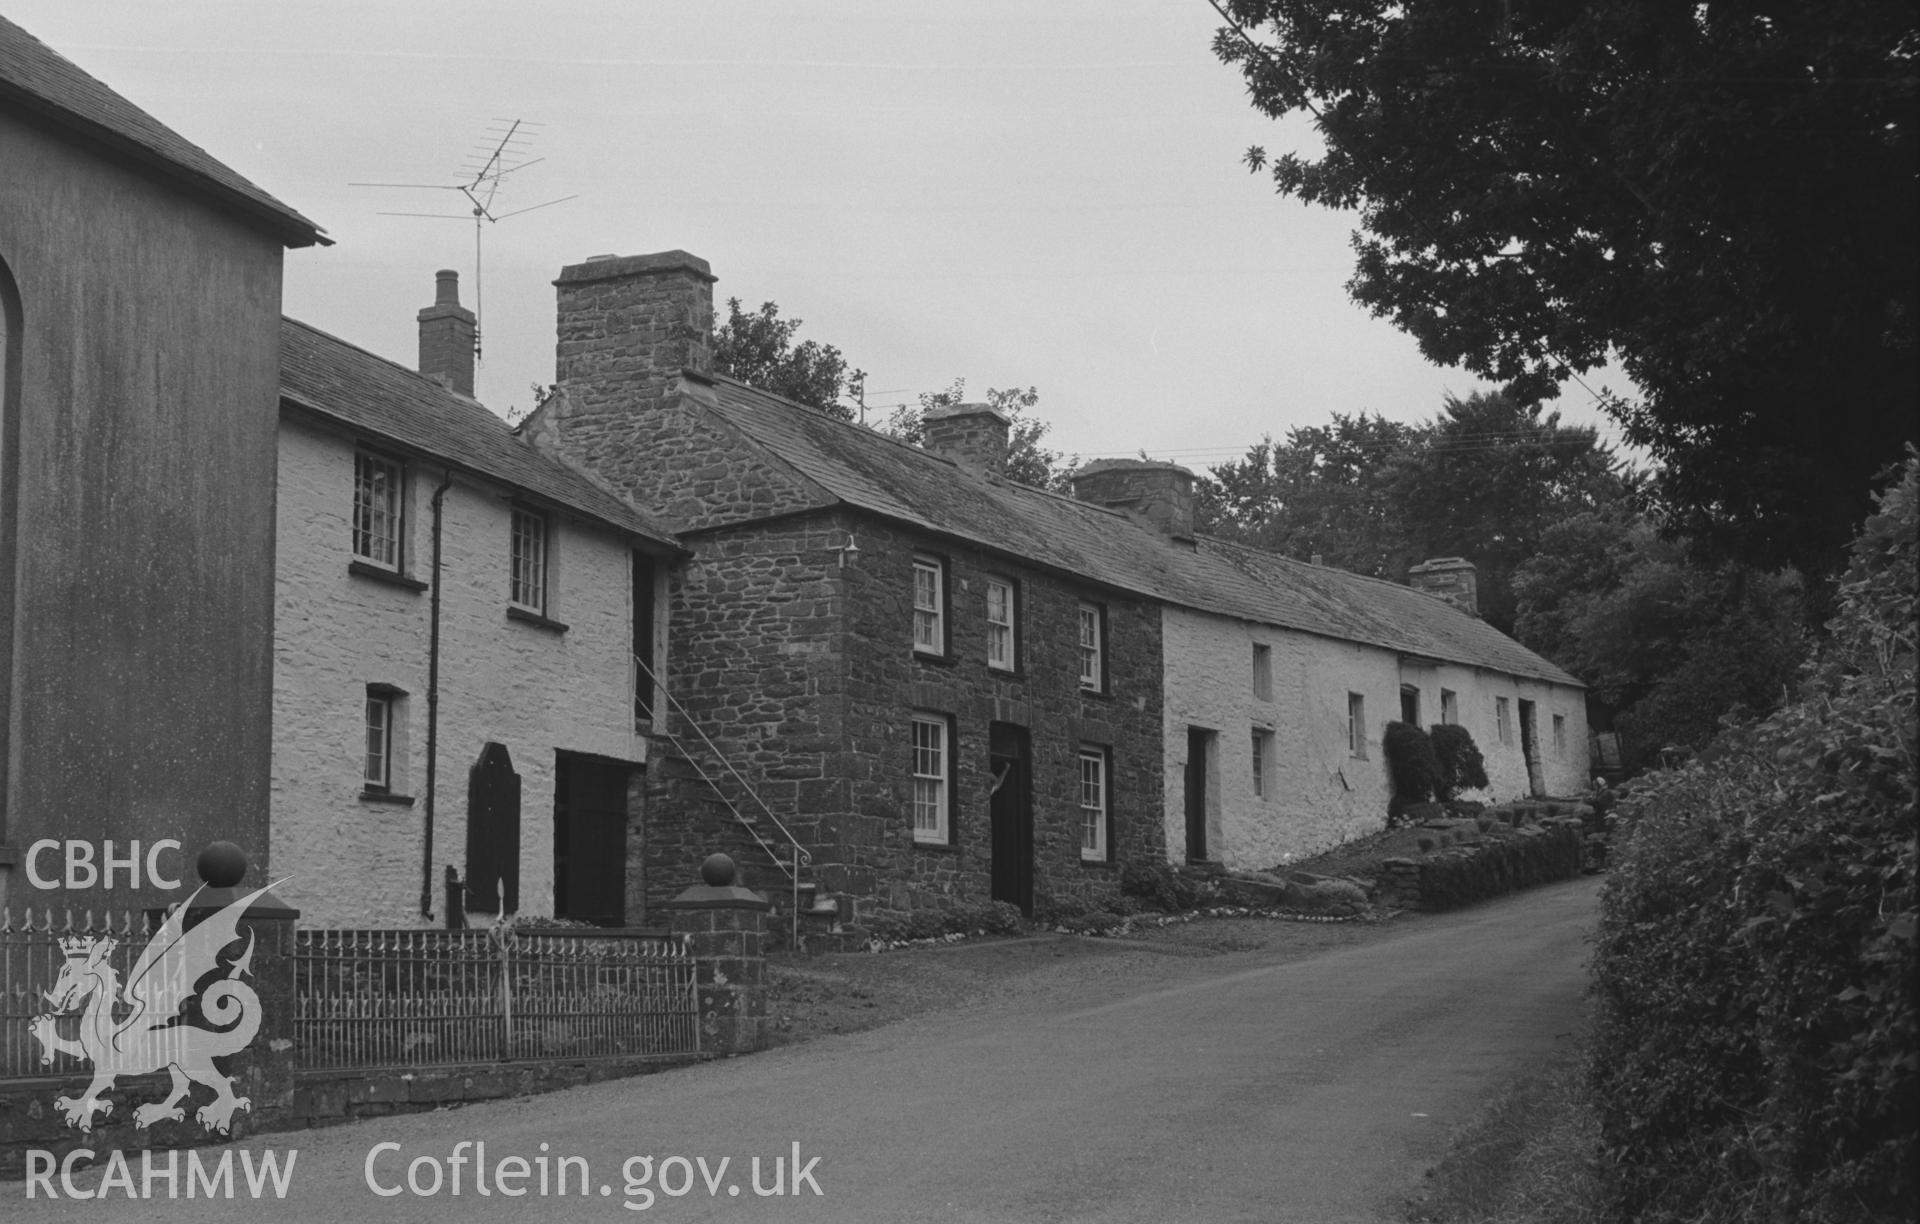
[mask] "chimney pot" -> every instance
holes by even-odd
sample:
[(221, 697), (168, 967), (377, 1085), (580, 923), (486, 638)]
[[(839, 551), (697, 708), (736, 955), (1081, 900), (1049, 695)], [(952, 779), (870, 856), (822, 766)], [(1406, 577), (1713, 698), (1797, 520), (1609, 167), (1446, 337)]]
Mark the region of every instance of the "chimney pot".
[(1462, 557), (1443, 557), (1430, 559), (1409, 569), (1409, 586), (1452, 604), (1468, 614), (1476, 617), (1480, 615), (1477, 600), (1477, 568)]
[(1074, 473), (1071, 479), (1076, 499), (1125, 510), (1140, 517), (1169, 537), (1181, 540), (1193, 540), (1194, 477), (1191, 471), (1172, 462), (1129, 459), (1110, 459), (1091, 462)]
[(971, 472), (1005, 475), (1011, 418), (988, 404), (959, 404), (929, 410), (923, 416), (926, 450), (951, 460)]
[(476, 315), (459, 304), (457, 271), (443, 269), (436, 272), (435, 304), (418, 311), (419, 371), (462, 395), (473, 396), (476, 329)]

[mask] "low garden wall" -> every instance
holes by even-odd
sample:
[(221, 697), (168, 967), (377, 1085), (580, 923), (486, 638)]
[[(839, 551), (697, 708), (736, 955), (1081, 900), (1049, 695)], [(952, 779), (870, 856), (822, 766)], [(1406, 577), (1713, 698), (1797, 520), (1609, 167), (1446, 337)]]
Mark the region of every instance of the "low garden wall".
[(1579, 813), (1555, 814), (1555, 807), (1526, 804), (1488, 810), (1478, 818), (1433, 823), (1434, 848), (1415, 858), (1384, 859), (1376, 880), (1375, 903), (1386, 907), (1434, 911), (1450, 909), (1580, 874), (1583, 866), (1583, 826)]

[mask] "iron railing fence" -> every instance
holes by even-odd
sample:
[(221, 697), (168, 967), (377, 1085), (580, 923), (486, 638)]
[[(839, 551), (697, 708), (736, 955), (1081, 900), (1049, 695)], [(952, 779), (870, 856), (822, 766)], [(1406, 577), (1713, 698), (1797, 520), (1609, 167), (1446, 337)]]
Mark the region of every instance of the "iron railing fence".
[[(66, 940), (115, 941), (105, 960), (117, 984), (124, 984), (153, 932), (146, 915), (136, 911), (75, 912), (27, 907), (18, 914), (0, 909), (0, 1078), (85, 1076), (92, 1069), (76, 1045), (84, 1007), (109, 1006), (113, 1019), (123, 1019), (133, 1010), (118, 999), (74, 998), (76, 1008), (45, 1022), (54, 1005), (48, 994), (54, 992), (68, 963)], [(49, 1047), (36, 1033), (58, 1040)]]
[(652, 932), (507, 928), (490, 930), (299, 930), (296, 939), (296, 1059), (302, 1069), (371, 1069), (543, 1059), (595, 1059), (698, 1051), (694, 963), (685, 944)]

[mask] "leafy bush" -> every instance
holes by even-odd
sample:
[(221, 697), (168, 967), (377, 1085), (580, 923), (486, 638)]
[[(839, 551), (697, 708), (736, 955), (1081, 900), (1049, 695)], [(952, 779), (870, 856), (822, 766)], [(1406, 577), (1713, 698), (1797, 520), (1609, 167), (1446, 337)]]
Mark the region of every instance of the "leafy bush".
[(1444, 803), (1452, 803), (1460, 790), (1485, 789), (1489, 784), (1483, 756), (1469, 731), (1463, 725), (1439, 724), (1430, 728), (1429, 737), (1437, 768), (1438, 777), (1435, 787), (1435, 798)]
[(1727, 728), (1701, 759), (1681, 769), (1649, 776), (1618, 802), (1617, 862), (1605, 893), (1595, 959), (1596, 1018), (1590, 1070), (1606, 1156), (1617, 1172), (1621, 1213), (1645, 1222), (1910, 1220), (1920, 1211), (1914, 1154), (1920, 1145), (1920, 1027), (1916, 1025), (1916, 714), (1913, 624), (1919, 461), (1912, 458), (1857, 542), (1829, 636), (1797, 700), (1760, 724)]
[(1395, 721), (1387, 724), (1383, 731), (1382, 744), (1392, 788), (1388, 814), (1388, 827), (1395, 827), (1408, 822), (1406, 810), (1409, 806), (1430, 801), (1441, 779), (1441, 768), (1428, 735), (1416, 725)]

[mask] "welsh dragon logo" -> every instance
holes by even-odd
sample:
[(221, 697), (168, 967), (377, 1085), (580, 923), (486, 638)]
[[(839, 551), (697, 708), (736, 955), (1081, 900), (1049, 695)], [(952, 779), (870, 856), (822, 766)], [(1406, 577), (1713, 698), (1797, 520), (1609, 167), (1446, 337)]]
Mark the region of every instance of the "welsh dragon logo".
[[(229, 965), (221, 966), (219, 955), (238, 940), (238, 921), (264, 889), (237, 899), (187, 930), (182, 920), (205, 886), (167, 916), (134, 963), (124, 988), (110, 958), (119, 940), (89, 936), (64, 938), (59, 942), (66, 959), (52, 990), (42, 992), (52, 1009), (30, 1022), (29, 1031), (42, 1047), (41, 1063), (50, 1065), (56, 1052), (91, 1061), (94, 1076), (84, 1095), (55, 1099), (68, 1125), (91, 1132), (96, 1114), (110, 1115), (113, 1103), (103, 1098), (120, 1075), (138, 1075), (165, 1069), (172, 1080), (166, 1100), (137, 1107), (133, 1114), (136, 1127), (185, 1118), (181, 1104), (195, 1082), (213, 1089), (216, 1099), (198, 1109), (196, 1119), (209, 1131), (229, 1133), (234, 1112), (251, 1108), (250, 1099), (234, 1095), (231, 1077), (219, 1073), (212, 1060), (244, 1050), (259, 1029), (261, 1004), (257, 992), (240, 978), (251, 973), (253, 938)], [(58, 1035), (57, 1019), (81, 1011), (77, 1040)]]

